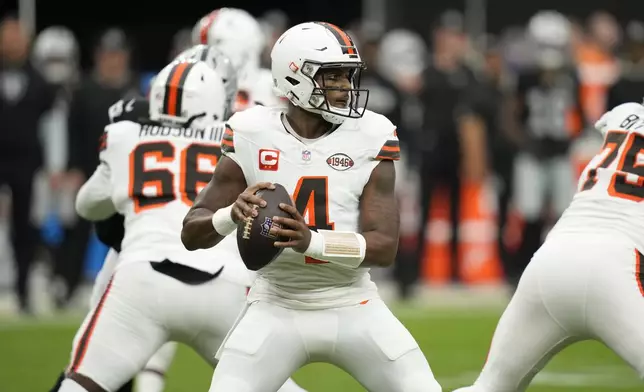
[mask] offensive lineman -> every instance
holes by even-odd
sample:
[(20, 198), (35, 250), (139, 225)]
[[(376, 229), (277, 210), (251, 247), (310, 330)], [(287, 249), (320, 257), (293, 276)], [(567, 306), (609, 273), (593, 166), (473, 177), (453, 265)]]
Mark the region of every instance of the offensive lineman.
[[(90, 301), (90, 308), (94, 308), (103, 294), (118, 262), (118, 253), (124, 233), (123, 226), (123, 216), (118, 213), (108, 219), (94, 223), (99, 240), (111, 247), (95, 280)], [(237, 89), (236, 72), (232, 66), (231, 61), (215, 48), (204, 45), (196, 45), (179, 54), (174, 61), (191, 59), (203, 61), (211, 67), (221, 76), (226, 95), (225, 110), (223, 120), (228, 119), (231, 113), (233, 100)], [(162, 392), (165, 385), (165, 374), (170, 366), (176, 350), (176, 342), (168, 342), (161, 347), (158, 352), (154, 354), (136, 378), (135, 391), (140, 392)], [(108, 115), (111, 123), (116, 123), (122, 121), (145, 122), (149, 115), (149, 100), (140, 97), (120, 100), (109, 108)], [(51, 392), (58, 392), (60, 385), (65, 376), (63, 372)], [(132, 389), (129, 382), (119, 392), (128, 392)]]
[(458, 392), (509, 392), (524, 391), (535, 376), (551, 358), (568, 345), (582, 340), (597, 339), (613, 350), (644, 378), (644, 333), (643, 326), (644, 292), (643, 256), (644, 246), (644, 167), (641, 162), (641, 154), (644, 150), (644, 106), (637, 103), (628, 103), (619, 106), (605, 114), (595, 126), (605, 135), (604, 147), (588, 164), (581, 176), (577, 194), (540, 249), (536, 252), (521, 279), (516, 293), (499, 321), (485, 366), (473, 386), (459, 389)]
[[(237, 223), (254, 212), (251, 205), (263, 206), (264, 201), (254, 195), (254, 191), (280, 183), (292, 192), (297, 209), (286, 205), (279, 206), (292, 215), (294, 219), (276, 219), (283, 229), (272, 228), (273, 234), (292, 238), (289, 242), (275, 245), (287, 249), (272, 263), (260, 270), (248, 297), (247, 306), (219, 351), (220, 362), (213, 376), (210, 392), (267, 392), (276, 390), (295, 370), (309, 362), (323, 361), (335, 364), (354, 376), (367, 390), (375, 392), (432, 392), (441, 391), (422, 352), (412, 336), (382, 302), (368, 272), (371, 266), (385, 267), (392, 264), (397, 250), (399, 217), (394, 191), (395, 172), (393, 161), (399, 159), (399, 147), (394, 125), (382, 116), (358, 107), (358, 96), (369, 92), (358, 88), (359, 74), (364, 65), (350, 37), (342, 29), (327, 23), (304, 23), (289, 29), (277, 42), (272, 51), (272, 72), (279, 92), (291, 101), (288, 110), (258, 106), (232, 116), (222, 143), (223, 156), (211, 181), (200, 194), (184, 221), (182, 240), (187, 249), (209, 249), (235, 230)], [(346, 251), (329, 251), (336, 244)]]
[(91, 392), (114, 391), (138, 372), (163, 343), (172, 340), (183, 342), (194, 348), (203, 358), (214, 366), (214, 354), (235, 319), (244, 300), (248, 274), (242, 263), (229, 263), (213, 251), (187, 253), (179, 241), (181, 221), (200, 188), (210, 177), (219, 156), (223, 125), (216, 120), (224, 115), (225, 95), (221, 77), (203, 61), (180, 61), (169, 64), (157, 77), (151, 90), (149, 120), (140, 122), (125, 121), (107, 126), (102, 143), (101, 163), (94, 174), (81, 190), (76, 203), (78, 213), (88, 220), (100, 220), (119, 212), (125, 216), (126, 228), (117, 268), (94, 309), (87, 317), (76, 339), (75, 349), (67, 378), (61, 386), (60, 392), (87, 391)]
[(283, 105), (283, 101), (278, 98), (273, 91), (273, 82), (270, 70), (260, 68), (260, 60), (264, 46), (265, 38), (258, 21), (246, 11), (235, 8), (222, 8), (213, 11), (200, 19), (193, 30), (193, 44), (206, 44), (215, 47), (231, 59), (233, 65), (238, 71), (238, 90), (233, 109), (234, 112), (238, 112), (258, 104), (266, 106), (274, 106)]

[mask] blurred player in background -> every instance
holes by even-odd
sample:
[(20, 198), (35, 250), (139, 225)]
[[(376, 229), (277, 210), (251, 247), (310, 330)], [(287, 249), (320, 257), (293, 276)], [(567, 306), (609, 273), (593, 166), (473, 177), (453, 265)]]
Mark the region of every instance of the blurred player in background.
[(247, 306), (218, 354), (222, 356), (213, 376), (210, 392), (273, 392), (297, 369), (312, 361), (329, 362), (344, 369), (371, 392), (439, 392), (441, 388), (413, 337), (386, 307), (368, 273), (370, 267), (389, 267), (395, 259), (399, 233), (399, 213), (394, 195), (395, 172), (393, 161), (399, 158), (400, 150), (394, 125), (385, 117), (358, 107), (359, 94), (369, 94), (358, 85), (364, 65), (351, 38), (337, 26), (320, 22), (299, 24), (286, 31), (272, 50), (272, 72), (279, 93), (291, 100), (288, 109), (257, 106), (236, 114), (229, 121), (222, 149), (224, 153), (212, 178), (184, 220), (182, 239), (187, 249), (209, 249), (234, 232), (238, 222), (251, 215), (252, 204), (260, 206), (265, 202), (253, 193), (277, 181), (293, 194), (295, 206), (281, 205), (294, 219), (273, 218), (278, 225), (271, 228), (272, 235), (293, 239), (275, 246), (286, 248), (276, 260), (260, 270), (248, 297)]
[(529, 23), (528, 32), (535, 45), (535, 66), (519, 74), (514, 100), (516, 129), (521, 129), (521, 146), (516, 160), (513, 192), (515, 204), (524, 222), (522, 237), (513, 271), (508, 271), (511, 284), (515, 285), (533, 254), (540, 246), (546, 221), (546, 207), (549, 200), (555, 220), (561, 215), (572, 198), (574, 191), (573, 183), (574, 179), (569, 153), (571, 143), (583, 128), (583, 116), (580, 104), (579, 85), (576, 73), (572, 66), (570, 52), (570, 26), (568, 20), (562, 15), (553, 11), (544, 11), (534, 16)]
[(609, 89), (607, 99), (609, 107), (614, 107), (623, 103), (640, 101), (644, 94), (644, 23), (640, 21), (632, 21), (627, 25), (626, 32), (626, 48), (625, 59), (621, 65), (621, 76)]
[[(99, 138), (110, 121), (105, 114), (114, 103), (125, 96), (132, 97), (139, 95), (139, 83), (138, 78), (131, 64), (131, 45), (124, 31), (117, 28), (110, 28), (103, 33), (94, 52), (94, 68), (91, 73), (83, 77), (71, 100), (68, 121), (68, 159), (66, 179), (67, 185), (76, 191), (92, 173), (98, 163), (97, 151)], [(82, 280), (83, 265), (91, 233), (91, 224), (83, 219), (79, 218), (66, 228), (64, 240), (60, 248), (58, 265), (66, 267), (62, 273), (66, 283), (66, 292), (58, 295), (57, 301), (60, 308), (68, 304)]]
[(276, 106), (283, 103), (273, 92), (273, 82), (270, 70), (261, 68), (261, 57), (266, 39), (258, 21), (246, 11), (234, 8), (221, 8), (210, 13), (202, 18), (193, 29), (193, 43), (198, 44), (206, 44), (217, 48), (232, 61), (233, 66), (238, 70), (238, 91), (232, 111), (237, 112), (258, 104), (266, 106)]
[(579, 180), (577, 194), (528, 266), (510, 303), (499, 321), (484, 368), (472, 387), (459, 389), (458, 392), (521, 392), (527, 388), (535, 375), (560, 351), (574, 342), (591, 339), (599, 340), (611, 349), (637, 371), (640, 377), (644, 377), (644, 334), (642, 327), (644, 320), (644, 240), (644, 171), (639, 159), (644, 148), (644, 106), (638, 103), (628, 103), (619, 106), (602, 116), (596, 126), (605, 136), (603, 148), (586, 167)]
[(29, 61), (30, 36), (24, 25), (15, 17), (9, 16), (0, 20), (0, 188), (6, 186), (10, 189), (12, 196), (10, 225), (12, 246), (16, 272), (13, 287), (20, 312), (27, 315), (32, 313), (31, 302), (29, 296), (29, 280), (31, 269), (39, 239), (31, 220), (34, 178), (42, 163), (43, 148), (39, 134), (41, 130), (40, 121), (50, 111), (56, 100), (56, 89), (47, 82)]
[(115, 391), (140, 370), (152, 355), (167, 341), (174, 340), (188, 344), (213, 366), (216, 362), (213, 355), (233, 323), (244, 301), (249, 275), (241, 263), (219, 256), (214, 252), (188, 253), (180, 242), (181, 221), (199, 190), (211, 175), (220, 153), (219, 146), (224, 129), (221, 119), (224, 115), (226, 96), (221, 76), (205, 62), (190, 60), (170, 63), (156, 78), (150, 94), (149, 118), (137, 122), (123, 121), (108, 126), (101, 142), (101, 163), (90, 179), (82, 188), (76, 202), (78, 213), (87, 219), (95, 221), (107, 218), (118, 212), (125, 216), (126, 228), (117, 267), (100, 299), (83, 324), (75, 339), (75, 348), (67, 377), (60, 388), (61, 392), (84, 391)]
[(489, 166), (494, 177), (498, 205), (497, 228), (497, 241), (500, 261), (506, 271), (513, 271), (513, 260), (505, 244), (504, 237), (504, 231), (512, 198), (514, 161), (516, 153), (515, 130), (510, 130), (507, 118), (509, 96), (511, 89), (501, 50), (501, 44), (493, 37), (489, 35), (486, 39), (486, 48), (483, 54), (484, 63), (477, 82), (468, 86), (461, 103), (460, 111), (464, 121), (482, 124), (485, 132), (482, 140), (473, 140), (486, 146), (485, 160)]
[[(57, 95), (52, 109), (41, 121), (41, 137), (44, 149), (44, 175), (35, 183), (36, 202), (34, 215), (42, 227), (53, 215), (64, 228), (72, 227), (77, 217), (73, 207), (75, 190), (67, 185), (65, 173), (67, 161), (68, 133), (67, 121), (72, 94), (80, 80), (79, 47), (75, 36), (68, 28), (60, 26), (53, 26), (40, 31), (34, 43), (32, 53), (32, 63), (48, 83), (56, 87)], [(64, 306), (67, 289), (67, 269), (68, 265), (59, 243), (53, 239), (47, 243), (52, 251), (53, 269), (52, 290), (55, 302), (59, 306)]]
[(400, 161), (396, 162), (396, 185), (401, 211), (401, 239), (398, 250), (397, 260), (394, 266), (394, 275), (397, 280), (400, 295), (404, 300), (413, 294), (411, 288), (418, 278), (420, 269), (416, 238), (420, 221), (418, 209), (419, 193), (418, 175), (421, 153), (418, 143), (423, 127), (424, 108), (421, 96), (424, 83), (423, 76), (427, 66), (428, 49), (425, 42), (420, 34), (406, 29), (396, 29), (386, 32), (376, 47), (372, 37), (368, 37), (370, 28), (367, 24), (363, 34), (358, 34), (358, 38), (364, 36), (364, 42), (360, 42), (361, 53), (365, 53), (365, 62), (368, 66), (361, 84), (370, 92), (369, 105), (370, 109), (384, 115), (397, 125), (397, 132), (403, 154)]
[(442, 188), (446, 190), (449, 198), (449, 221), (450, 229), (449, 268), (451, 281), (456, 284), (459, 280), (461, 254), (460, 241), (460, 220), (463, 201), (462, 191), (467, 183), (480, 183), (485, 177), (488, 171), (485, 158), (486, 146), (484, 140), (485, 130), (481, 123), (462, 116), (459, 110), (466, 88), (475, 82), (475, 75), (465, 61), (465, 55), (468, 41), (463, 16), (459, 11), (450, 10), (440, 15), (433, 28), (431, 61), (424, 74), (423, 87), (420, 97), (423, 104), (423, 131), (415, 143), (420, 159), (420, 187), (419, 198), (421, 209), (421, 220), (418, 232), (417, 260), (413, 270), (415, 276), (419, 276), (428, 245), (427, 239), (437, 234), (431, 232), (428, 217), (437, 199), (437, 190)]

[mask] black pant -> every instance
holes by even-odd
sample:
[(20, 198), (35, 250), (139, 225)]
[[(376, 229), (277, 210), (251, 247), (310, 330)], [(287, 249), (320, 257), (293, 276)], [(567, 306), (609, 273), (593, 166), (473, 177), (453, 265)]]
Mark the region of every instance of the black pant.
[(38, 234), (31, 222), (31, 212), (33, 189), (33, 181), (36, 169), (32, 165), (21, 162), (2, 162), (0, 166), (0, 185), (6, 185), (10, 188), (12, 195), (11, 222), (11, 239), (16, 267), (16, 276), (14, 284), (14, 288), (22, 309), (28, 309), (28, 283), (31, 266), (35, 255), (35, 251), (38, 244)]
[(420, 189), (419, 202), (421, 209), (421, 216), (419, 230), (417, 236), (418, 242), (415, 257), (407, 257), (400, 259), (396, 265), (395, 275), (398, 281), (400, 294), (403, 298), (409, 295), (410, 288), (420, 275), (422, 263), (425, 252), (425, 239), (429, 233), (428, 222), (427, 218), (431, 207), (432, 198), (436, 189), (443, 187), (447, 188), (450, 202), (450, 218), (452, 235), (450, 243), (451, 253), (451, 279), (455, 282), (459, 280), (458, 253), (461, 192), (461, 183), (459, 175), (459, 165), (451, 160), (433, 161), (424, 163), (421, 167), (420, 178), (421, 183)]
[(68, 301), (73, 295), (80, 284), (82, 279), (83, 267), (92, 228), (91, 223), (79, 217), (73, 226), (65, 227), (63, 243), (54, 251), (54, 275), (61, 278), (64, 281), (66, 288), (65, 298), (58, 298), (62, 305)]
[[(494, 167), (494, 171), (500, 182), (501, 188), (497, 196), (498, 208), (497, 231), (497, 243), (500, 261), (504, 270), (504, 274), (507, 280), (510, 280), (513, 275), (516, 268), (504, 241), (504, 234), (505, 228), (508, 218), (509, 208), (513, 190), (514, 183), (514, 175), (513, 170), (514, 156), (506, 151), (502, 158), (497, 160), (493, 163)], [(501, 154), (495, 153), (495, 156)]]

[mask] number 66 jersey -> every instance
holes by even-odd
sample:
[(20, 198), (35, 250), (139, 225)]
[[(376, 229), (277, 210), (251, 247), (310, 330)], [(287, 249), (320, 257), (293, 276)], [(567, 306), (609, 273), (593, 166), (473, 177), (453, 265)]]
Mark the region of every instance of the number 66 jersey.
[(235, 276), (242, 280), (237, 283), (248, 285), (250, 277), (241, 261), (234, 239), (227, 239), (216, 248), (191, 252), (185, 249), (180, 239), (182, 221), (199, 192), (209, 181), (221, 154), (220, 145), (225, 129), (223, 123), (213, 127), (202, 129), (171, 127), (149, 122), (122, 121), (107, 126), (100, 143), (100, 165), (82, 191), (92, 193), (78, 198), (77, 203), (82, 203), (82, 199), (105, 200), (117, 211), (125, 216), (125, 233), (119, 258), (119, 265), (135, 262), (168, 260), (211, 273), (218, 271), (227, 260), (234, 260), (239, 262), (226, 264), (227, 273), (236, 269)]
[(577, 233), (605, 231), (613, 233), (617, 232), (624, 237), (631, 239), (638, 248), (644, 250), (644, 186), (644, 106), (637, 103), (629, 103), (618, 106), (604, 115), (596, 125), (605, 136), (602, 149), (591, 161), (584, 170), (579, 180), (578, 191), (570, 205), (549, 235), (557, 233)]
[[(346, 119), (339, 127), (317, 139), (305, 139), (295, 133), (286, 120), (283, 109), (258, 106), (236, 114), (231, 118), (222, 142), (222, 153), (236, 162), (242, 170), (249, 186), (261, 182), (279, 183), (289, 191), (297, 208), (313, 231), (319, 229), (359, 232), (360, 201), (363, 189), (370, 178), (372, 170), (383, 160), (399, 160), (400, 150), (394, 125), (383, 116), (367, 111), (361, 119)], [(375, 284), (371, 281), (368, 268), (352, 269), (309, 258), (291, 249), (285, 249), (278, 258), (257, 272), (257, 277), (247, 300), (265, 299), (289, 308), (316, 309), (353, 305), (378, 296)]]

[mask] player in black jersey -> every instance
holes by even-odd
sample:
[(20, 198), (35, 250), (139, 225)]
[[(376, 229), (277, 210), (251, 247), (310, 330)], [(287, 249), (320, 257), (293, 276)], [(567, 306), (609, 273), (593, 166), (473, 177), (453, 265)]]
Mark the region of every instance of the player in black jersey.
[(580, 102), (580, 87), (570, 54), (570, 24), (563, 15), (550, 11), (537, 14), (530, 22), (529, 32), (536, 45), (534, 67), (519, 74), (515, 94), (515, 121), (521, 141), (520, 150), (515, 163), (514, 184), (514, 197), (515, 205), (524, 220), (522, 240), (514, 265), (517, 269), (508, 272), (510, 282), (516, 284), (526, 265), (540, 245), (545, 221), (544, 217), (546, 206), (550, 206), (555, 219), (559, 217), (568, 205), (574, 193), (575, 178), (569, 156), (570, 144), (583, 128), (583, 118)]

